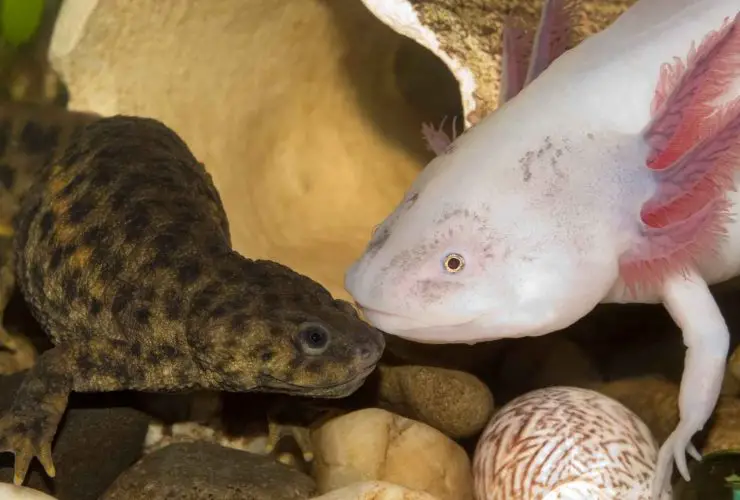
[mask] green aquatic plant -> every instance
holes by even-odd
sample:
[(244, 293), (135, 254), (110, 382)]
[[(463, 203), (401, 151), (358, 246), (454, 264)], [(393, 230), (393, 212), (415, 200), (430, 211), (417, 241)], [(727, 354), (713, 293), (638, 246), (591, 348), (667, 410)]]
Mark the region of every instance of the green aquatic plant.
[(62, 0), (0, 0), (0, 101), (13, 100), (45, 101), (45, 96), (40, 94), (46, 92), (43, 81), (45, 70), (47, 63), (45, 49), (53, 22)]
[(44, 9), (45, 0), (0, 0), (0, 33), (4, 42), (14, 47), (17, 47), (32, 40), (41, 25)]
[(726, 482), (726, 486), (732, 489), (733, 496), (731, 500), (740, 500), (740, 475), (734, 473), (724, 478)]

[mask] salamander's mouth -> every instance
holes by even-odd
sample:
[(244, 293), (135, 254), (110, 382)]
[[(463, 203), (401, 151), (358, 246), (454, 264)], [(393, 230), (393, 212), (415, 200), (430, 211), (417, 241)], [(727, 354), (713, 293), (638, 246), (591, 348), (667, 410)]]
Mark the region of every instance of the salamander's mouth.
[(262, 374), (270, 382), (263, 384), (263, 388), (256, 388), (255, 391), (276, 392), (295, 395), (310, 396), (315, 396), (325, 398), (343, 398), (353, 393), (362, 386), (367, 378), (375, 370), (375, 364), (364, 369), (349, 379), (333, 384), (312, 386), (293, 383), (280, 379), (268, 374)]

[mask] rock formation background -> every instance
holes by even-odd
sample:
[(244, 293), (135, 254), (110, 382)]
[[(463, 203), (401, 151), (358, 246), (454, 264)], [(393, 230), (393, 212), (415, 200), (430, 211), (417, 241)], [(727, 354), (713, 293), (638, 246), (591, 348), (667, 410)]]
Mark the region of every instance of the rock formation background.
[[(454, 77), (435, 55), (381, 23), (359, 0), (181, 0), (163, 3), (159, 0), (81, 0), (63, 3), (49, 49), (51, 63), (69, 89), (69, 108), (107, 114), (122, 113), (150, 115), (167, 123), (182, 135), (213, 176), (230, 218), (234, 247), (249, 257), (275, 259), (319, 281), (338, 296), (348, 298), (343, 286), (344, 270), (361, 254), (373, 227), (392, 210), (419, 171), (432, 158), (420, 134), (422, 121), (440, 122), (443, 117), (461, 114), (460, 97)], [(499, 53), (499, 26), (504, 14), (516, 15), (535, 26), (541, 1), (469, 0), (464, 9), (483, 9), (492, 14), (480, 19), (490, 41), (489, 51)], [(584, 30), (594, 32), (609, 24), (631, 1), (589, 1), (583, 8)], [(436, 0), (437, 4), (460, 4), (452, 0)], [(433, 8), (432, 1), (419, 2)]]

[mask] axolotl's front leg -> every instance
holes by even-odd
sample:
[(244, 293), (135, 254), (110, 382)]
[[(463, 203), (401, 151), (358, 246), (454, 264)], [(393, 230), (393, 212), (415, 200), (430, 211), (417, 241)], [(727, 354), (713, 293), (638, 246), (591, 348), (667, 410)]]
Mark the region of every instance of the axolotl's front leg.
[(728, 18), (717, 30), (707, 34), (698, 47), (692, 43), (685, 61), (679, 58), (662, 66), (651, 106), (651, 119), (641, 134), (640, 141), (648, 147), (645, 166), (655, 184), (654, 193), (640, 206), (638, 232), (629, 249), (620, 256), (620, 276), (629, 289), (653, 288), (681, 330), (687, 350), (679, 400), (680, 422), (660, 449), (653, 488), (653, 499), (670, 478), (674, 459), (679, 471), (686, 480), (690, 480), (686, 460), (686, 452), (698, 459), (699, 455), (691, 443), (692, 436), (706, 425), (717, 403), (724, 374), (729, 345), (728, 328), (702, 273), (710, 266), (723, 266), (719, 250), (734, 208), (726, 193), (735, 189), (735, 176), (740, 164), (740, 96), (736, 83), (740, 75), (740, 11), (733, 19)]
[(666, 280), (663, 290), (664, 305), (674, 320), (682, 330), (684, 342), (687, 348), (679, 398), (680, 423), (663, 444), (658, 455), (652, 498), (658, 498), (659, 493), (670, 479), (674, 460), (679, 471), (685, 479), (690, 480), (686, 459), (687, 452), (697, 460), (702, 459), (690, 439), (701, 430), (709, 419), (716, 405), (722, 384), (729, 347), (729, 332), (725, 321), (705, 281), (697, 273), (693, 272), (685, 276), (678, 275)]

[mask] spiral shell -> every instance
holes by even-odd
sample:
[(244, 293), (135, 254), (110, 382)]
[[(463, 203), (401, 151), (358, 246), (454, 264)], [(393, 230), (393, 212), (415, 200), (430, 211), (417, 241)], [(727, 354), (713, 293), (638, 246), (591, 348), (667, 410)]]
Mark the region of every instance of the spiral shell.
[[(646, 425), (631, 411), (615, 400), (594, 391), (572, 387), (551, 387), (527, 393), (510, 402), (495, 414), (480, 437), (473, 461), (476, 500), (587, 500), (650, 500), (650, 491), (657, 455), (657, 444)], [(671, 494), (669, 486), (661, 497), (668, 500)]]

